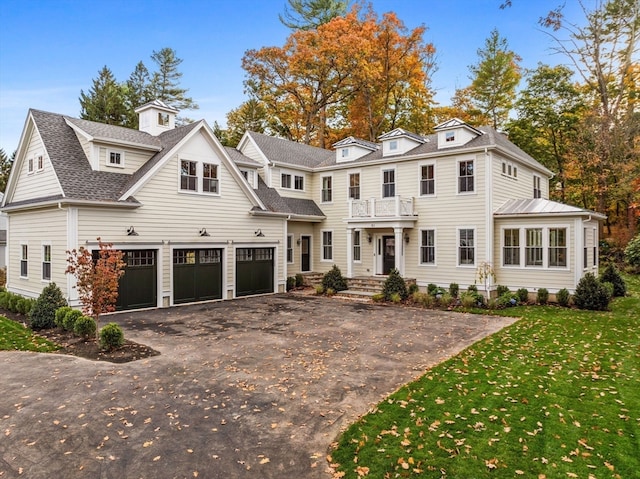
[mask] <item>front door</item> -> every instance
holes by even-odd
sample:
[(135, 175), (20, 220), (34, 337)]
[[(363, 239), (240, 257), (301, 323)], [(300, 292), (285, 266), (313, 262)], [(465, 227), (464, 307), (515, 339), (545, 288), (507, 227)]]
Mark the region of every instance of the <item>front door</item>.
[(301, 272), (307, 272), (311, 271), (310, 252), (310, 236), (301, 236)]
[(383, 274), (386, 275), (390, 274), (391, 269), (395, 268), (395, 236), (382, 236), (383, 256)]

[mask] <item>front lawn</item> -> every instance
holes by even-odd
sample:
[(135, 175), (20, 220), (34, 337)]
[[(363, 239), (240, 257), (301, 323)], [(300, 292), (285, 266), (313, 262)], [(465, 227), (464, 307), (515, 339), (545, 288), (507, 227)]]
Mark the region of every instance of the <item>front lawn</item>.
[(524, 318), (512, 326), (472, 346), (453, 358), (429, 370), (422, 378), (403, 387), (380, 404), (341, 436), (330, 458), (335, 477), (356, 478), (484, 478), (632, 478), (640, 475), (640, 278), (626, 276), (631, 297), (614, 299), (611, 312), (582, 311), (555, 307), (520, 307), (503, 310), (502, 314)]
[(0, 316), (0, 350), (15, 350), (28, 351), (47, 352), (54, 351), (58, 349), (56, 345), (45, 339), (34, 335), (32, 331), (22, 326), (22, 325), (3, 316)]

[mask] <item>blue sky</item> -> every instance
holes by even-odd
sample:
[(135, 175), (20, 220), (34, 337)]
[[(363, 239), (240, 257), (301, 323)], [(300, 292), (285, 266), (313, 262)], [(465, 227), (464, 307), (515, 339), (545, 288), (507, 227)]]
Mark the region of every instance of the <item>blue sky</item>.
[[(245, 100), (241, 60), (246, 50), (283, 44), (290, 31), (279, 22), (278, 14), (283, 12), (286, 0), (184, 0), (180, 1), (106, 0), (0, 0), (0, 13), (3, 29), (0, 39), (0, 145), (9, 155), (16, 149), (28, 110), (34, 108), (78, 117), (80, 112), (78, 97), (81, 89), (88, 90), (101, 67), (108, 65), (118, 81), (125, 81), (141, 59), (151, 71), (154, 65), (150, 58), (152, 51), (172, 47), (181, 59), (182, 85), (200, 106), (200, 110), (187, 113), (188, 117), (225, 124), (225, 114)], [(537, 19), (563, 0), (514, 0), (511, 9), (499, 10), (500, 0), (372, 0), (374, 10), (379, 14), (394, 10), (407, 27), (428, 26), (424, 39), (435, 44), (439, 68), (433, 79), (438, 101), (446, 106), (455, 89), (470, 84), (468, 66), (477, 62), (476, 52), (494, 27), (508, 40), (510, 48), (522, 57), (524, 67), (535, 67), (538, 62), (553, 64), (562, 63), (565, 59), (553, 54), (551, 39), (537, 27)], [(581, 23), (582, 19), (577, 0), (566, 0), (565, 12), (568, 18)]]

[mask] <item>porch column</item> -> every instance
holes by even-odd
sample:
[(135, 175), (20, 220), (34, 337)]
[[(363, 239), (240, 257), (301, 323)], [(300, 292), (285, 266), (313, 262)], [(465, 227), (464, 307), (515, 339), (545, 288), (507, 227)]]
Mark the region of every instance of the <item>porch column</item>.
[(347, 239), (346, 244), (347, 252), (346, 250), (347, 256), (347, 277), (350, 278), (353, 276), (353, 228), (347, 228)]
[(404, 276), (404, 253), (403, 232), (403, 228), (394, 228), (395, 242), (395, 267), (399, 272), (401, 276)]

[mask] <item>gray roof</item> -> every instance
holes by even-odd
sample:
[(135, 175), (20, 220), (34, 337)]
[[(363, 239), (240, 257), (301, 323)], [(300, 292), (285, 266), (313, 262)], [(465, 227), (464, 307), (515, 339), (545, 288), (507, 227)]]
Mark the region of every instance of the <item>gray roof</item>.
[(158, 149), (162, 147), (159, 138), (145, 132), (128, 128), (69, 117), (64, 117), (68, 121), (93, 137), (97, 139), (104, 139), (110, 141), (117, 141), (136, 144), (142, 147), (149, 147), (154, 149)]
[(325, 215), (313, 200), (283, 197), (273, 188), (269, 188), (263, 180), (259, 176), (258, 181), (258, 187), (255, 191), (262, 202), (269, 211), (287, 214), (307, 216), (313, 216), (324, 217)]
[(379, 140), (384, 140), (401, 137), (406, 137), (420, 143), (427, 141), (425, 137), (408, 131), (401, 128), (397, 128), (389, 132), (383, 134), (378, 137)]
[(290, 165), (311, 168), (318, 166), (330, 158), (334, 158), (335, 154), (333, 151), (287, 140), (253, 132), (246, 132), (270, 161), (278, 163), (285, 163)]
[(237, 165), (255, 168), (258, 168), (262, 166), (260, 163), (248, 157), (243, 154), (238, 150), (236, 148), (225, 146), (225, 150), (229, 156)]
[(537, 198), (539, 199), (514, 199), (508, 200), (494, 212), (494, 216), (536, 215), (540, 216), (559, 215), (574, 215), (587, 216), (589, 215), (604, 219), (605, 215), (588, 210), (568, 205), (545, 199)]
[(373, 151), (377, 150), (380, 146), (378, 144), (350, 136), (333, 144), (332, 147), (334, 148), (351, 145), (358, 145), (370, 150)]

